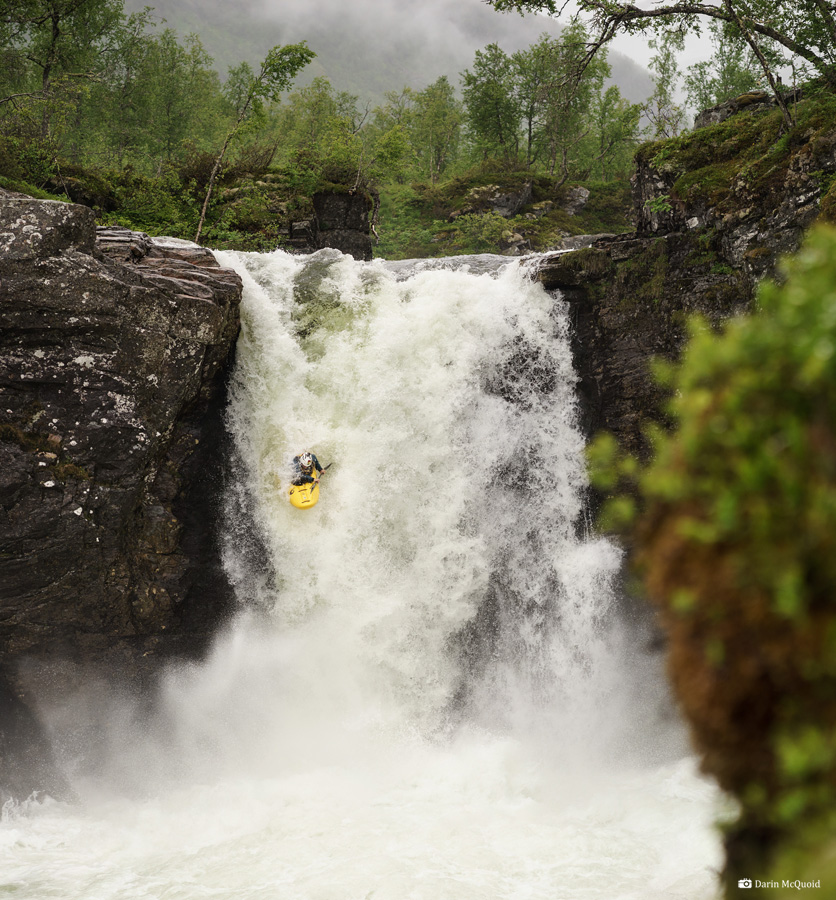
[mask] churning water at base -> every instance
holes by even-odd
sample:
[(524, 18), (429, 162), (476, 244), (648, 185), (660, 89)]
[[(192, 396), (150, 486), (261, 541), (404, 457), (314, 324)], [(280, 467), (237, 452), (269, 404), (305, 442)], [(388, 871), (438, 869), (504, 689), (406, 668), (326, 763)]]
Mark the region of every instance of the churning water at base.
[[(619, 554), (611, 544), (582, 534), (584, 476), (565, 309), (512, 266), (474, 260), (468, 268), (357, 263), (331, 250), (306, 258), (276, 254), (220, 254), (245, 280), (243, 323), (228, 418), (236, 443), (236, 469), (228, 500), (225, 558), (243, 610), (204, 664), (171, 670), (151, 713), (107, 693), (79, 699), (73, 707), (47, 711), (58, 739), (87, 719), (106, 721), (95, 742), (67, 760), (81, 802), (8, 804), (0, 826), (0, 897), (75, 900), (710, 900), (721, 853), (712, 825), (719, 805), (715, 787), (699, 778), (667, 709), (657, 661), (643, 652), (641, 634), (621, 624), (614, 600)], [(285, 494), (291, 456), (307, 447), (332, 467), (323, 479), (320, 505), (304, 512), (290, 507)]]

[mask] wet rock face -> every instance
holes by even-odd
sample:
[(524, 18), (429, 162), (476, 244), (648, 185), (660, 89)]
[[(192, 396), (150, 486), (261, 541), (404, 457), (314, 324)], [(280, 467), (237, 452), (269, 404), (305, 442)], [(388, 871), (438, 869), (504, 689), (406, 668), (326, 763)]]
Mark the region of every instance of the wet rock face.
[(742, 273), (723, 269), (707, 260), (695, 234), (679, 232), (656, 238), (642, 238), (635, 235), (602, 238), (591, 247), (544, 258), (536, 275), (548, 289), (558, 289), (571, 308), (573, 349), (584, 430), (591, 435), (603, 429), (612, 432), (629, 452), (644, 454), (647, 450), (643, 429), (646, 422), (660, 417), (665, 394), (650, 375), (650, 361), (655, 357), (676, 358), (685, 342), (687, 315), (700, 312), (717, 325), (730, 316), (749, 308), (752, 286)]
[(361, 260), (372, 260), (372, 242), (370, 234), (370, 215), (372, 208), (372, 200), (363, 192), (358, 191), (349, 193), (321, 192), (314, 194), (312, 201), (316, 217), (313, 249), (333, 248)]
[(5, 674), (0, 665), (0, 761), (0, 805), (11, 799), (27, 798), (35, 792), (43, 792), (57, 799), (73, 800), (73, 793), (56, 764), (52, 748), (32, 710), (13, 683)]
[(654, 166), (651, 161), (641, 160), (631, 181), (638, 235), (647, 236), (664, 236), (673, 232), (715, 233), (722, 244), (721, 252), (725, 262), (756, 280), (774, 271), (777, 260), (782, 254), (796, 252), (804, 233), (818, 217), (822, 200), (821, 176), (836, 171), (836, 132), (829, 141), (822, 140), (807, 154), (796, 154), (780, 186), (769, 198), (738, 186), (736, 202), (732, 208), (717, 209), (701, 204), (690, 204), (675, 197), (676, 173)]
[(219, 495), (225, 374), (239, 326), (240, 280), (235, 272), (220, 268), (210, 252), (183, 242), (156, 240), (121, 229), (96, 229), (91, 209), (0, 194), (0, 652), (13, 685), (23, 659), (30, 673), (62, 659), (78, 664), (116, 665), (126, 677), (147, 674), (158, 654), (199, 651), (225, 612), (231, 597), (216, 553), (214, 529)]

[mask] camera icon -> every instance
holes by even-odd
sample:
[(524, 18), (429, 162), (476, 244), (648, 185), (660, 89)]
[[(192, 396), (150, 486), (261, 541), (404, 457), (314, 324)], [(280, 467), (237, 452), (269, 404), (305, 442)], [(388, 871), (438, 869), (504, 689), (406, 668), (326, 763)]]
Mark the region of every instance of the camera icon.
[(746, 888), (744, 889), (752, 888), (753, 884), (751, 879), (748, 878), (738, 879), (738, 888)]

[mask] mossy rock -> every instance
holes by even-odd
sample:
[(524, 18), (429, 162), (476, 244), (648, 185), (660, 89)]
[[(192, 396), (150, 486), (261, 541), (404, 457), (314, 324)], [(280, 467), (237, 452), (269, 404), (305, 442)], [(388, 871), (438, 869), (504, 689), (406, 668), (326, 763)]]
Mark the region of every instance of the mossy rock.
[(743, 110), (723, 121), (664, 141), (657, 141), (640, 147), (635, 156), (639, 165), (651, 167), (671, 180), (671, 197), (693, 208), (709, 208), (721, 214), (738, 210), (744, 195), (750, 197), (759, 205), (770, 210), (784, 195), (789, 172), (815, 171), (817, 165), (832, 166), (833, 151), (836, 144), (836, 95), (823, 91), (799, 102), (794, 108), (797, 121), (793, 128), (787, 132), (778, 108), (756, 115)]

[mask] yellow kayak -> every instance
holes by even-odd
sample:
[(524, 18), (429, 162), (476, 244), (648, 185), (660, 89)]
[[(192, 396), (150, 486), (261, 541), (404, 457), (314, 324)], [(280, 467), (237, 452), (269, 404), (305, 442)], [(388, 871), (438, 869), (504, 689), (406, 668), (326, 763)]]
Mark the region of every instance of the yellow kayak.
[(315, 506), (319, 499), (319, 484), (315, 482), (301, 485), (291, 485), (289, 492), (289, 499), (291, 504), (298, 509), (307, 509)]

